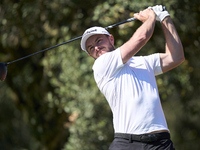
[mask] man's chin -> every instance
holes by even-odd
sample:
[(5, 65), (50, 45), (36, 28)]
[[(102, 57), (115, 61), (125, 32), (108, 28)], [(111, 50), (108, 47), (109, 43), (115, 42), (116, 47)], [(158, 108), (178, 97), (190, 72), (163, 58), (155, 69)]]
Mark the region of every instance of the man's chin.
[(108, 52), (103, 50), (102, 50), (96, 55), (100, 56)]

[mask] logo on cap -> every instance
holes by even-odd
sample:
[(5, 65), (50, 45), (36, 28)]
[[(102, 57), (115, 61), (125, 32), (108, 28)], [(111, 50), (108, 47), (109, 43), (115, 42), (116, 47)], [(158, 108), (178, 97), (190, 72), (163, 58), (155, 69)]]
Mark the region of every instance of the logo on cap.
[(97, 29), (93, 29), (93, 30), (88, 31), (84, 34), (89, 34), (89, 33), (97, 31)]

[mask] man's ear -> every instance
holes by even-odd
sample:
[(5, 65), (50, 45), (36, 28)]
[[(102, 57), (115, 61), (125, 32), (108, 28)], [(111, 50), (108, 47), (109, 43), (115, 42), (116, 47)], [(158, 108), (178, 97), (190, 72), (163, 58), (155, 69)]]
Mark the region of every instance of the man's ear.
[(114, 39), (113, 35), (110, 34), (109, 37), (109, 39), (112, 44), (113, 46), (114, 44)]

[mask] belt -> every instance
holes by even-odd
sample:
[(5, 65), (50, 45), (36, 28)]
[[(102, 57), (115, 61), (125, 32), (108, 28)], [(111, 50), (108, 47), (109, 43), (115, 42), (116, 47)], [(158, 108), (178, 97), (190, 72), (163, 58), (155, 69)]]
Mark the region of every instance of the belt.
[(117, 138), (121, 138), (129, 140), (129, 142), (135, 141), (147, 143), (153, 142), (164, 139), (170, 139), (170, 134), (167, 132), (162, 132), (160, 133), (144, 134), (139, 135), (131, 134), (117, 133), (116, 132), (114, 137)]

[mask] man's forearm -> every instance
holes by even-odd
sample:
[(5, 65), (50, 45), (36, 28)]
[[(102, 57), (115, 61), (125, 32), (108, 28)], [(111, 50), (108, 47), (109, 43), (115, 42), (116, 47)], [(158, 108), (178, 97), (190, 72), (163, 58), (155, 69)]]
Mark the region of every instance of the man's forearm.
[[(124, 63), (125, 63), (141, 49), (147, 42), (151, 37), (153, 33), (155, 25), (155, 15), (152, 10), (145, 10), (148, 11), (152, 11), (151, 14), (152, 15), (149, 15), (147, 19), (144, 19), (144, 23), (139, 27), (130, 39), (130, 40), (125, 43), (125, 44), (121, 46), (121, 54), (123, 62)], [(143, 16), (142, 14), (138, 14), (138, 18), (137, 19), (143, 18)], [(142, 20), (143, 19), (139, 20), (142, 21)]]
[[(165, 52), (166, 58), (163, 57), (163, 60), (165, 59), (165, 61), (162, 62), (164, 63), (163, 66), (164, 72), (165, 72), (179, 65), (183, 62), (185, 58), (184, 57), (183, 47), (180, 39), (173, 23), (170, 17), (166, 17), (161, 23), (161, 24), (164, 34), (166, 41)], [(167, 62), (166, 59), (167, 57)]]

